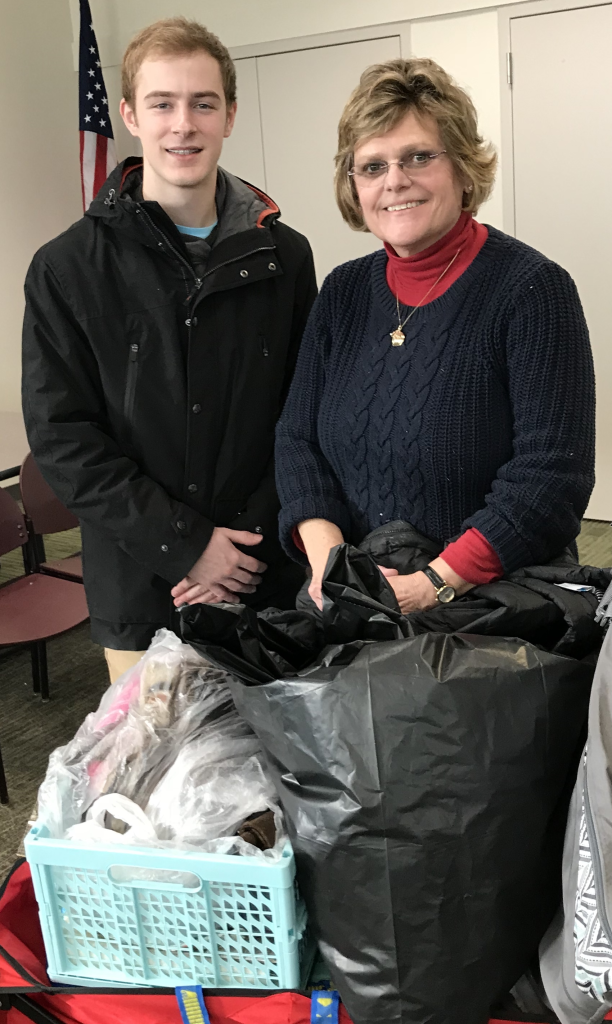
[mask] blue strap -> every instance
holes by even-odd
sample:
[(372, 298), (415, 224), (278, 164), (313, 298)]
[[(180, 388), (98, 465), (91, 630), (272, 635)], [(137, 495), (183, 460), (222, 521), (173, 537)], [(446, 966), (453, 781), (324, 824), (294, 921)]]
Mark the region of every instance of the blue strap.
[(198, 985), (192, 986), (176, 986), (175, 991), (182, 1018), (184, 1024), (210, 1024), (209, 1016), (204, 1003), (202, 986)]
[(340, 1000), (338, 991), (333, 990), (326, 990), (322, 991), (313, 991), (311, 999), (311, 1024), (338, 1024), (339, 1020), (339, 1006)]

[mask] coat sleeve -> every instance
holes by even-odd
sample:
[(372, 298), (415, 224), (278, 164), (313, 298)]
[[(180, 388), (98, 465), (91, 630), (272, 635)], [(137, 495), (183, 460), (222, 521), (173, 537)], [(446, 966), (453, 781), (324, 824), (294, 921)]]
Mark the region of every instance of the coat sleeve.
[[(279, 396), (278, 411), (280, 413), (285, 403), (294, 374), (299, 351), (309, 314), (317, 295), (317, 285), (312, 251), (306, 239), (304, 256), (296, 276), (294, 304), (282, 390)], [(264, 536), (270, 539), (273, 535), (277, 558), (280, 553), (278, 546), (278, 523), (279, 501), (276, 484), (274, 458), (271, 457), (259, 485), (249, 497), (246, 508), (232, 524), (232, 528), (252, 530), (256, 524), (262, 529)], [(269, 546), (264, 542), (260, 549), (262, 560), (266, 561)]]
[(307, 562), (305, 555), (295, 545), (292, 538), (293, 528), (304, 520), (315, 518), (325, 519), (337, 525), (346, 537), (350, 534), (351, 522), (340, 483), (318, 444), (317, 422), (325, 380), (325, 357), (331, 343), (331, 303), (332, 281), (328, 278), (312, 309), (299, 353), (295, 373), (284, 409), (276, 429), (276, 482), (281, 505), (279, 528), (281, 544), (293, 560), (303, 563)]
[(506, 338), (505, 366), (513, 418), (513, 455), (498, 471), (482, 508), (463, 523), (462, 529), (476, 527), (498, 555), (506, 573), (529, 564), (544, 564), (563, 550), (580, 532), (580, 523), (594, 484), (595, 380), (588, 331), (577, 290), (571, 277), (559, 266), (548, 262), (523, 284), (513, 302)]
[(41, 472), (59, 499), (80, 519), (111, 538), (136, 561), (174, 585), (188, 573), (209, 542), (214, 525), (191, 508), (174, 499), (123, 452), (110, 429), (98, 367), (84, 330), (77, 320), (52, 268), (37, 254), (26, 277), (26, 305), (23, 334), (23, 363), (22, 392), (24, 419), (31, 449)]

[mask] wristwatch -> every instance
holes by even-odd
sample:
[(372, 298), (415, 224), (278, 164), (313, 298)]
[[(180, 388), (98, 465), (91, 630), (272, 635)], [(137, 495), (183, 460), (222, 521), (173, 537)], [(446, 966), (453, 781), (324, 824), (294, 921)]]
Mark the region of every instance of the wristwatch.
[(456, 590), (451, 586), (429, 565), (423, 569), (424, 573), (432, 583), (436, 591), (437, 600), (443, 604), (451, 603), (456, 597)]

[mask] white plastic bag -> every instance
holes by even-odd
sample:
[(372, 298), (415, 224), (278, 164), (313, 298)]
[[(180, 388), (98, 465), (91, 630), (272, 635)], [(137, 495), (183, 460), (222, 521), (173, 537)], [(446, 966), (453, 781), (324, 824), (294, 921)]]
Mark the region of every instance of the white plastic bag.
[[(119, 794), (108, 794), (95, 801), (88, 811), (84, 822), (72, 826), (66, 830), (65, 838), (75, 842), (92, 843), (101, 843), (149, 845), (157, 845), (157, 836), (155, 828), (143, 810), (131, 800)], [(105, 827), (105, 820), (107, 813), (126, 824), (127, 830), (121, 833)]]

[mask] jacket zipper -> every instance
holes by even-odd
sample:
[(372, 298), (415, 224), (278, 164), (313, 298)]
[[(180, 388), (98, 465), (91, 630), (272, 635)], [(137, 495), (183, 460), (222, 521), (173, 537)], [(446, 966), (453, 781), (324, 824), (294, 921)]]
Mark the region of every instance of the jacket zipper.
[[(187, 268), (194, 281), (196, 292), (199, 291), (202, 284), (202, 279), (198, 278), (190, 262), (174, 247), (172, 243), (159, 227), (157, 227), (149, 215), (140, 205), (139, 208), (144, 215), (149, 224), (152, 233), (160, 235), (164, 243), (181, 264)], [(188, 296), (188, 301), (193, 297)]]
[(605, 901), (602, 897), (604, 892), (603, 875), (590, 803), (587, 784), (587, 768), (585, 759), (585, 773), (583, 790), (585, 813), (593, 866), (598, 915), (609, 945), (612, 946), (612, 932), (605, 908)]
[[(190, 262), (184, 258), (182, 254), (174, 247), (172, 243), (160, 228), (156, 226), (147, 212), (142, 207), (138, 207), (145, 216), (153, 233), (156, 233), (160, 235), (169, 249), (183, 265), (187, 267), (190, 273), (193, 277), (196, 288), (196, 292), (200, 290), (203, 280), (215, 272), (222, 267), (226, 266), (259, 252), (266, 251), (272, 251), (277, 247), (274, 245), (258, 247), (231, 259), (223, 262), (206, 272), (201, 279), (197, 277)], [(193, 297), (190, 295), (188, 301)]]
[(127, 423), (130, 424), (133, 416), (138, 365), (139, 347), (138, 343), (131, 343), (128, 364), (124, 405), (124, 417)]

